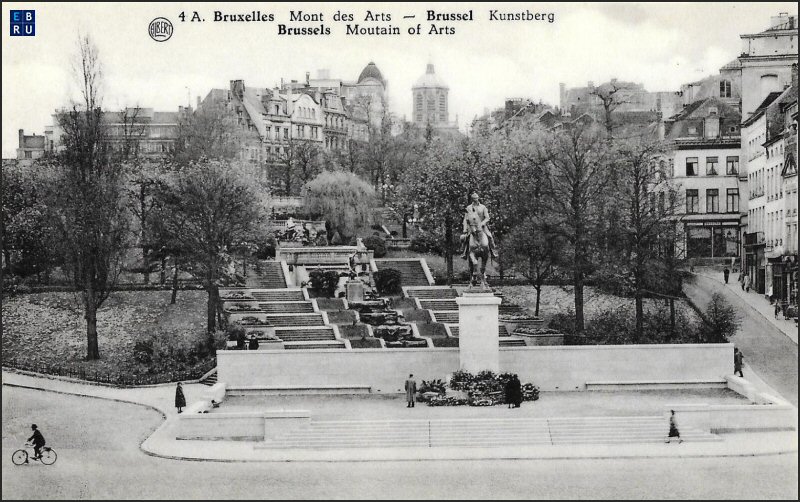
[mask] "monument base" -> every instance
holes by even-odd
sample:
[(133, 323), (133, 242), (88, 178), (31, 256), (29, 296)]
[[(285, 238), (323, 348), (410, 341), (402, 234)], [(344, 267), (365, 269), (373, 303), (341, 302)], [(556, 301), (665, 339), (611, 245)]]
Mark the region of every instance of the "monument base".
[(459, 353), (460, 369), (473, 373), (488, 370), (498, 373), (500, 369), (499, 365), (498, 308), (502, 300), (494, 295), (491, 290), (472, 288), (456, 299), (459, 309)]

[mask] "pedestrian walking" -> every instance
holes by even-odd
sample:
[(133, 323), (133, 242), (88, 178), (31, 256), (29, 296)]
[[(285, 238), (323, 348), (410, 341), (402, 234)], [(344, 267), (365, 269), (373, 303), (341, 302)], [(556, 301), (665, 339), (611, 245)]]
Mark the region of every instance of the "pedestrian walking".
[(674, 410), (670, 410), (671, 413), (669, 421), (669, 431), (667, 439), (666, 438), (665, 443), (670, 443), (673, 438), (676, 438), (680, 444), (682, 442), (679, 431), (677, 427)]
[(738, 280), (739, 282), (742, 290), (744, 290), (744, 282), (746, 274), (744, 272), (740, 272)]
[(415, 403), (415, 395), (417, 391), (416, 381), (413, 378), (413, 374), (410, 374), (408, 378), (405, 383), (405, 387), (407, 402), (407, 407), (414, 407)]
[(780, 301), (776, 299), (774, 309), (774, 313), (775, 319), (778, 319), (779, 315), (780, 314), (782, 310)]
[(748, 292), (750, 291), (751, 282), (751, 278), (748, 273), (748, 275), (745, 276), (744, 287), (745, 291)]
[(742, 369), (743, 359), (743, 354), (738, 348), (734, 348), (734, 375), (738, 374), (741, 377), (743, 377)]
[(730, 273), (730, 271), (727, 267), (723, 269), (724, 280), (725, 284), (728, 284), (729, 277)]
[(178, 413), (182, 413), (182, 408), (186, 406), (186, 402), (181, 382), (178, 382), (177, 384), (175, 396), (175, 405), (178, 410)]

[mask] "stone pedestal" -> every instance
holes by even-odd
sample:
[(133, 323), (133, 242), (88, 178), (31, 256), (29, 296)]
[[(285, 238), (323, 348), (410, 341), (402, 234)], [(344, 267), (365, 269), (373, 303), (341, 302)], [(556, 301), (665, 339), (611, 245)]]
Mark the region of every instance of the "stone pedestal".
[(358, 280), (349, 280), (346, 284), (346, 298), (348, 302), (364, 302), (364, 293), (365, 287), (362, 281)]
[(465, 293), (456, 299), (459, 309), (459, 343), (460, 369), (467, 371), (474, 374), (484, 370), (490, 370), (499, 373), (498, 308), (502, 300), (489, 292)]

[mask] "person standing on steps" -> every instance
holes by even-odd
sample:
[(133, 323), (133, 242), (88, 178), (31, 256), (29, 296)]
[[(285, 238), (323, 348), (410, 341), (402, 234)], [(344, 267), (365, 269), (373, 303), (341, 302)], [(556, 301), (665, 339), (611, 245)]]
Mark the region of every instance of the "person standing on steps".
[(730, 271), (727, 267), (723, 269), (724, 280), (725, 284), (728, 284), (729, 277), (730, 273)]
[(738, 374), (739, 376), (743, 378), (742, 368), (743, 360), (743, 354), (738, 348), (734, 348), (734, 375)]
[(178, 410), (178, 413), (182, 413), (182, 408), (186, 406), (186, 402), (181, 382), (177, 383), (175, 398), (175, 405)]
[(415, 403), (415, 395), (417, 391), (417, 386), (412, 374), (411, 373), (405, 383), (405, 387), (407, 402), (407, 407), (414, 407)]
[(682, 441), (676, 422), (675, 414), (674, 410), (670, 410), (671, 414), (669, 420), (669, 431), (667, 439), (666, 438), (665, 443), (670, 443), (673, 438), (677, 439), (680, 444)]

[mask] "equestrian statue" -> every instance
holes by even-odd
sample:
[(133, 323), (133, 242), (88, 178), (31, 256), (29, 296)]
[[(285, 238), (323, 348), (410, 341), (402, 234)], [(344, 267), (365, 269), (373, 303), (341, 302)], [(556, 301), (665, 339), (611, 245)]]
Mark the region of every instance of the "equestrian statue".
[[(466, 206), (463, 222), (463, 233), (461, 238), (464, 242), (464, 248), (461, 258), (468, 259), (471, 278), (471, 286), (487, 287), (485, 271), (487, 262), (491, 258), (497, 259), (496, 248), (493, 237), (487, 226), (489, 215), (487, 208), (480, 203), (478, 194), (474, 191), (471, 195), (472, 203)], [(479, 257), (481, 261), (480, 273), (477, 268)]]

